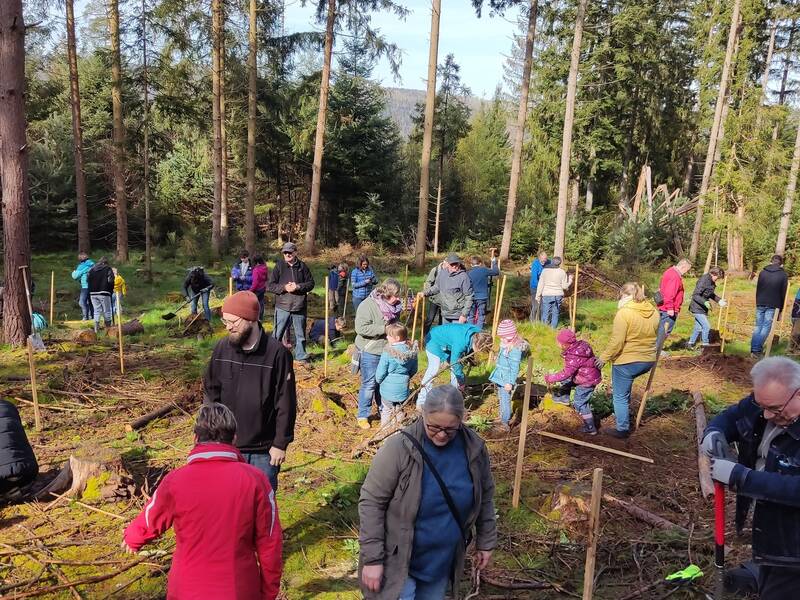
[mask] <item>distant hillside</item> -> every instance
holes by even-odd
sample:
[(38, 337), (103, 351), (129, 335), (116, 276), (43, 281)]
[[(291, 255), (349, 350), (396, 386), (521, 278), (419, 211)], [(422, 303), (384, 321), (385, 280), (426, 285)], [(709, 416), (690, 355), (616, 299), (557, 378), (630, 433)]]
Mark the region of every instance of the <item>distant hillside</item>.
[[(407, 138), (412, 130), (413, 126), (412, 117), (417, 103), (424, 103), (426, 91), (422, 90), (406, 89), (401, 88), (385, 87), (384, 89), (387, 95), (387, 108), (386, 113), (398, 126), (403, 137)], [(470, 96), (463, 99), (474, 115), (486, 101), (480, 98)]]

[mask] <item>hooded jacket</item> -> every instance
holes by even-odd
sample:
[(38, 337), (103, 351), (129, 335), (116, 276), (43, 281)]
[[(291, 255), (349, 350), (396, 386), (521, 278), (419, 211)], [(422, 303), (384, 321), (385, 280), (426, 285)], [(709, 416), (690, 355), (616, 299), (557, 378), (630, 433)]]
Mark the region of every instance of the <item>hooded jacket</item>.
[(544, 375), (545, 383), (551, 384), (572, 380), (576, 385), (586, 387), (593, 387), (599, 384), (602, 379), (601, 371), (595, 366), (595, 358), (594, 353), (589, 343), (583, 340), (577, 340), (563, 350), (564, 368), (558, 373)]
[(241, 261), (237, 261), (233, 266), (231, 272), (231, 276), (234, 281), (236, 291), (251, 290), (253, 279), (253, 274), (254, 266), (249, 260), (246, 268), (242, 273), (241, 265)]
[(80, 280), (81, 288), (86, 290), (88, 287), (88, 272), (95, 264), (92, 260), (87, 258), (86, 260), (78, 264), (76, 268), (71, 274), (72, 278), (76, 280)]
[(252, 281), (249, 290), (255, 293), (259, 292), (261, 293), (265, 292), (269, 271), (267, 265), (262, 263), (254, 266), (252, 270)]
[(548, 263), (543, 269), (539, 277), (535, 297), (538, 302), (542, 297), (547, 296), (553, 297), (564, 296), (565, 290), (569, 288), (572, 283), (572, 277), (566, 273), (564, 269), (559, 266), (554, 266)]
[(387, 342), (386, 338), (385, 329), (387, 322), (382, 314), (377, 302), (372, 297), (368, 297), (360, 303), (356, 311), (355, 320), (355, 329), (356, 333), (355, 344), (356, 348), (361, 351), (376, 355), (381, 355), (385, 348)]
[(21, 418), (15, 405), (5, 400), (0, 400), (0, 488), (10, 477), (18, 480), (12, 484), (22, 486), (34, 480), (38, 474), (38, 464), (34, 453), (25, 433)]
[(773, 308), (782, 309), (785, 299), (788, 283), (788, 277), (782, 266), (772, 264), (767, 266), (759, 273), (756, 290), (756, 305)]
[(451, 371), (460, 382), (464, 379), (463, 366), (459, 361), (465, 355), (472, 351), (472, 335), (481, 332), (481, 328), (468, 323), (447, 323), (431, 328), (426, 338), (426, 351), (436, 356), (442, 361), (446, 361), (452, 365)]
[(366, 270), (363, 270), (359, 267), (353, 268), (350, 275), (350, 285), (352, 292), (352, 297), (354, 300), (367, 298), (376, 284), (378, 280), (371, 266), (368, 266)]
[(500, 386), (508, 384), (515, 386), (519, 375), (519, 370), (523, 355), (528, 350), (528, 344), (524, 342), (511, 347), (501, 346), (498, 353), (495, 367), (488, 380)]
[(439, 268), (433, 286), (428, 286), (424, 293), (426, 297), (432, 296), (436, 298), (436, 303), (440, 306), (442, 315), (445, 319), (456, 320), (461, 316), (468, 317), (473, 306), (474, 294), (472, 283), (466, 271), (461, 267), (457, 272), (451, 272), (445, 268)]
[(379, 385), (382, 399), (394, 402), (400, 402), (405, 401), (408, 395), (410, 379), (416, 374), (418, 367), (417, 349), (411, 347), (404, 341), (387, 346), (382, 353), (375, 374), (375, 380)]
[(210, 290), (214, 285), (210, 277), (202, 269), (190, 271), (184, 281), (184, 292), (187, 297), (193, 296), (205, 289)]
[(646, 300), (641, 302), (631, 300), (622, 306), (617, 312), (614, 318), (611, 337), (606, 348), (601, 355), (601, 359), (605, 362), (611, 362), (615, 365), (637, 362), (654, 362), (656, 357), (656, 340), (659, 321), (659, 315), (652, 303)]
[(87, 274), (88, 288), (91, 295), (107, 296), (110, 298), (114, 292), (115, 277), (112, 268), (105, 263), (101, 262), (93, 266)]
[(659, 310), (666, 312), (673, 310), (676, 314), (680, 312), (684, 298), (684, 290), (683, 277), (676, 267), (672, 266), (664, 272), (660, 281), (659, 290), (664, 301), (658, 306)]
[(699, 278), (692, 294), (691, 301), (689, 309), (692, 314), (708, 314), (708, 309), (705, 305), (706, 301), (713, 300), (718, 303), (721, 298), (715, 294), (716, 283), (712, 279), (710, 274), (706, 273)]
[[(305, 313), (307, 306), (307, 294), (312, 291), (315, 285), (313, 276), (307, 265), (297, 257), (291, 265), (282, 259), (278, 259), (275, 266), (270, 273), (267, 285), (267, 291), (276, 295), (275, 307), (288, 312)], [(298, 288), (292, 292), (286, 292), (285, 285), (290, 282), (298, 283)]]

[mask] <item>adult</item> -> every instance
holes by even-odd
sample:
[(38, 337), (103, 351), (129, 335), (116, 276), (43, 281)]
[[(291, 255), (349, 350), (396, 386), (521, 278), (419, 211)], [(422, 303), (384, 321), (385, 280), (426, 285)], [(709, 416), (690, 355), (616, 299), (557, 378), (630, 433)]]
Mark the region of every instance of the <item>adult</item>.
[(78, 264), (70, 276), (75, 280), (79, 280), (80, 284), (80, 294), (78, 302), (82, 312), (82, 318), (84, 321), (89, 320), (93, 317), (93, 310), (90, 298), (88, 282), (88, 272), (94, 265), (94, 261), (91, 260), (86, 253), (78, 253)]
[(269, 270), (264, 259), (262, 254), (258, 253), (253, 255), (252, 282), (249, 291), (253, 292), (258, 299), (260, 307), (259, 320), (263, 321), (264, 314), (266, 286), (269, 274)]
[(543, 268), (538, 280), (535, 297), (540, 309), (542, 322), (550, 325), (553, 329), (557, 329), (560, 314), (560, 310), (565, 291), (572, 285), (572, 275), (568, 275), (565, 270), (561, 268), (562, 261), (561, 257), (554, 257)]
[(429, 272), (423, 285), (423, 289), (421, 294), (418, 293), (418, 297), (423, 296), (427, 299), (428, 304), (424, 326), (424, 331), (427, 332), (434, 325), (442, 325), (442, 315), (440, 307), (440, 296), (438, 292), (434, 290), (438, 278), (441, 272), (447, 272), (447, 263), (444, 259), (441, 263), (437, 263)]
[(0, 399), (0, 506), (4, 503), (22, 500), (28, 487), (37, 477), (39, 468), (35, 455), (26, 435), (18, 410), (13, 403)]
[(709, 346), (710, 323), (708, 316), (711, 300), (716, 301), (721, 308), (727, 305), (727, 301), (715, 294), (716, 281), (724, 276), (724, 271), (718, 267), (712, 267), (709, 272), (701, 276), (696, 285), (693, 292), (689, 309), (694, 318), (694, 326), (687, 345), (690, 349), (694, 347), (697, 340), (701, 335), (702, 346)]
[(757, 357), (761, 355), (764, 343), (769, 335), (776, 312), (780, 315), (783, 310), (788, 284), (788, 277), (782, 266), (783, 262), (783, 256), (777, 254), (772, 257), (770, 265), (761, 270), (758, 277), (756, 291), (756, 306), (755, 325), (751, 340), (751, 353)]
[(371, 267), (368, 259), (364, 254), (358, 257), (357, 267), (352, 270), (350, 277), (350, 285), (352, 292), (352, 303), (356, 312), (359, 306), (371, 293), (378, 282), (376, 275)]
[(327, 285), (328, 294), (327, 292), (328, 307), (330, 314), (335, 315), (337, 314), (339, 305), (338, 301), (339, 275), (339, 271), (337, 265), (333, 264), (329, 266)]
[(441, 386), (431, 390), (421, 418), (386, 441), (373, 460), (361, 490), (359, 504), (360, 538), (359, 577), (362, 591), (366, 599), (443, 600), (448, 586), (452, 587), (452, 597), (458, 598), (458, 583), (463, 572), (466, 549), (474, 534), (476, 551), (475, 568), (484, 569), (488, 564), (497, 541), (493, 480), (489, 457), (484, 441), (471, 429), (463, 425), (464, 399), (459, 391), (449, 386)]
[(87, 273), (87, 282), (94, 315), (94, 329), (96, 333), (99, 329), (99, 323), (101, 315), (103, 316), (105, 327), (111, 327), (113, 323), (112, 301), (111, 300), (114, 293), (115, 274), (109, 265), (106, 257), (102, 257)]
[[(757, 362), (751, 369), (753, 392), (736, 405), (729, 407), (711, 420), (702, 442), (703, 449), (712, 457), (711, 476), (737, 494), (735, 523), (740, 534), (753, 504), (752, 539), (753, 560), (758, 566), (758, 597), (762, 600), (794, 600), (800, 585), (800, 543), (800, 438), (800, 365), (787, 357), (770, 357)], [(729, 443), (737, 443), (738, 459), (730, 453)]]
[(295, 359), (304, 363), (308, 363), (308, 356), (305, 346), (305, 337), (307, 313), (307, 294), (313, 290), (315, 284), (312, 273), (308, 267), (297, 255), (297, 247), (294, 243), (286, 242), (282, 248), (283, 258), (277, 260), (276, 265), (270, 274), (267, 286), (267, 290), (275, 295), (275, 316), (274, 335), (277, 340), (282, 340), (291, 321), (294, 333), (296, 345)]
[(252, 275), (253, 266), (250, 261), (249, 252), (246, 250), (242, 250), (239, 255), (239, 259), (233, 266), (231, 270), (231, 278), (233, 279), (236, 291), (251, 290), (253, 273)]
[(636, 282), (628, 282), (621, 287), (618, 309), (613, 322), (611, 337), (606, 348), (596, 360), (596, 366), (601, 369), (606, 362), (612, 362), (612, 390), (616, 429), (603, 431), (614, 437), (623, 439), (630, 436), (629, 408), (632, 386), (635, 379), (650, 370), (656, 362), (656, 343), (659, 315), (653, 304), (645, 298), (643, 287)]
[(186, 298), (190, 303), (191, 314), (197, 314), (198, 300), (201, 300), (206, 321), (210, 323), (212, 319), (212, 315), (209, 303), (210, 293), (214, 286), (214, 283), (201, 266), (196, 266), (189, 269), (187, 276), (184, 281), (183, 288), (184, 294)]
[(122, 545), (127, 552), (134, 553), (147, 543), (157, 538), (174, 525), (176, 546), (168, 579), (167, 598), (226, 598), (236, 600), (274, 600), (279, 592), (282, 569), (282, 533), (273, 491), (264, 473), (246, 463), (234, 444), (238, 424), (230, 410), (221, 404), (201, 406), (194, 426), (195, 444), (188, 457), (187, 464), (169, 473), (163, 480), (143, 510), (125, 530)]
[(489, 350), (493, 343), (491, 334), (481, 332), (480, 328), (475, 325), (464, 323), (448, 323), (432, 328), (425, 338), (425, 350), (427, 357), (427, 368), (422, 378), (422, 388), (417, 398), (417, 407), (421, 408), (425, 404), (427, 395), (431, 388), (443, 362), (450, 364), (450, 381), (452, 386), (462, 389), (465, 383), (465, 377), (461, 361), (469, 353), (476, 353)]
[(684, 258), (675, 265), (667, 269), (662, 275), (659, 286), (660, 297), (656, 302), (660, 317), (656, 346), (661, 349), (665, 341), (673, 329), (679, 315), (684, 299), (684, 288), (683, 277), (691, 268), (691, 262)]
[(338, 265), (338, 284), (336, 292), (338, 308), (341, 308), (341, 314), (345, 315), (345, 305), (349, 276), (348, 265), (345, 261)]
[(479, 256), (472, 256), (470, 260), (471, 264), (471, 268), (468, 272), (468, 276), (472, 285), (474, 295), (473, 300), (473, 307), (469, 317), (469, 321), (481, 328), (483, 327), (487, 310), (489, 295), (489, 283), (490, 277), (496, 277), (500, 275), (497, 258), (495, 256), (495, 249), (491, 249), (491, 268), (484, 267), (483, 259)]
[(362, 429), (369, 429), (369, 418), (374, 400), (380, 409), (381, 404), (380, 393), (375, 376), (380, 357), (387, 343), (385, 328), (388, 324), (396, 322), (402, 310), (400, 294), (401, 287), (398, 281), (390, 278), (381, 284), (359, 305), (355, 315), (356, 347), (359, 352), (358, 360), (361, 380), (358, 402), (357, 424)]
[(446, 265), (444, 269), (439, 269), (432, 286), (427, 286), (418, 296), (435, 297), (444, 323), (460, 322), (458, 323), (467, 323), (474, 303), (474, 292), (472, 284), (461, 259), (457, 254), (451, 253), (445, 259)]
[(537, 257), (532, 261), (530, 271), (530, 286), (531, 304), (530, 321), (535, 322), (540, 311), (540, 303), (536, 297), (539, 279), (544, 268), (548, 263), (548, 254), (544, 251), (540, 251)]
[(222, 320), (229, 335), (216, 343), (204, 376), (204, 400), (209, 403), (222, 403), (232, 410), (239, 423), (236, 445), (247, 463), (254, 465), (266, 474), (274, 490), (278, 487), (277, 477), (289, 443), (293, 442), (296, 413), (296, 387), (291, 356), (285, 347), (276, 338), (264, 331), (258, 319), (259, 304), (254, 294), (246, 291), (236, 293), (223, 301)]

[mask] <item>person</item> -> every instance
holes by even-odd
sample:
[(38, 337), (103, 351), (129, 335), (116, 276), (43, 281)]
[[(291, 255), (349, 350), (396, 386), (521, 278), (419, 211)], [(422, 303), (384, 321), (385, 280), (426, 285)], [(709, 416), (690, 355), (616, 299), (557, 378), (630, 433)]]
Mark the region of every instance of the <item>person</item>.
[(359, 305), (370, 295), (378, 280), (374, 272), (370, 266), (369, 259), (364, 255), (360, 255), (358, 259), (357, 267), (353, 269), (350, 275), (350, 285), (352, 292), (352, 302), (354, 310), (357, 311)]
[(387, 440), (373, 459), (361, 490), (359, 502), (359, 582), (366, 600), (443, 600), (448, 586), (452, 588), (454, 597), (458, 597), (459, 582), (464, 570), (466, 549), (474, 531), (475, 549), (473, 568), (480, 570), (487, 568), (497, 541), (497, 532), (494, 499), (495, 487), (488, 453), (484, 441), (471, 429), (463, 425), (465, 408), (462, 394), (457, 389), (444, 385), (431, 390), (421, 418)]
[[(712, 459), (711, 474), (713, 479), (726, 485), (736, 494), (735, 522), (737, 530), (741, 534), (752, 505), (752, 557), (758, 568), (758, 597), (762, 600), (794, 600), (800, 585), (800, 453), (800, 364), (786, 357), (770, 357), (759, 361), (751, 368), (752, 392), (737, 404), (727, 408), (711, 420), (704, 434), (702, 447)], [(731, 443), (737, 443), (738, 459), (730, 450)]]
[(386, 333), (387, 343), (382, 353), (376, 369), (375, 380), (379, 385), (381, 401), (381, 428), (390, 423), (397, 410), (408, 398), (410, 380), (418, 371), (417, 345), (408, 342), (408, 329), (402, 324), (396, 322), (386, 325)]
[(20, 415), (16, 406), (7, 400), (0, 399), (0, 505), (10, 502), (21, 501), (25, 497), (30, 485), (37, 477), (39, 469), (35, 455), (26, 435)]
[(500, 275), (497, 259), (495, 256), (495, 249), (491, 248), (491, 268), (486, 268), (481, 257), (477, 256), (472, 256), (470, 260), (471, 266), (468, 275), (474, 292), (473, 305), (469, 320), (474, 324), (481, 328), (484, 326), (489, 297), (489, 290), (488, 286), (490, 277), (496, 277)]
[(343, 316), (345, 313), (345, 306), (348, 283), (349, 279), (348, 266), (346, 262), (342, 262), (337, 266), (338, 282), (336, 293), (338, 306), (341, 310)]
[(283, 259), (278, 259), (275, 268), (271, 271), (267, 286), (267, 290), (275, 295), (275, 314), (274, 337), (282, 341), (291, 321), (294, 333), (296, 346), (295, 359), (299, 362), (308, 364), (308, 356), (305, 346), (305, 337), (307, 313), (307, 294), (313, 290), (315, 284), (312, 273), (306, 264), (297, 257), (297, 247), (293, 242), (288, 242), (283, 245), (282, 250)]
[(708, 317), (711, 299), (717, 302), (720, 307), (727, 306), (727, 301), (715, 294), (716, 281), (724, 276), (724, 271), (718, 267), (713, 267), (698, 280), (693, 292), (689, 309), (694, 317), (694, 326), (687, 345), (689, 349), (693, 348), (698, 338), (702, 335), (702, 346), (709, 346), (710, 323)]
[(282, 570), (282, 531), (273, 491), (266, 476), (246, 462), (234, 444), (238, 424), (231, 411), (222, 404), (201, 406), (194, 425), (195, 447), (189, 452), (187, 464), (166, 475), (142, 511), (125, 529), (121, 547), (129, 553), (136, 552), (174, 526), (176, 545), (168, 578), (166, 598), (223, 598), (237, 600), (274, 600), (279, 593)]
[(398, 281), (390, 278), (375, 288), (368, 298), (359, 304), (355, 317), (355, 329), (356, 333), (355, 346), (359, 353), (358, 361), (361, 379), (358, 401), (357, 426), (362, 429), (368, 429), (373, 400), (381, 407), (380, 393), (375, 377), (379, 361), (387, 343), (386, 334), (386, 326), (397, 321), (402, 310), (402, 304), (400, 298), (400, 285)]
[(500, 428), (506, 432), (510, 431), (510, 422), (512, 411), (512, 400), (515, 387), (516, 388), (520, 365), (524, 354), (528, 348), (528, 344), (518, 333), (516, 326), (513, 321), (506, 319), (499, 322), (497, 330), (497, 334), (500, 339), (500, 346), (495, 367), (489, 377), (489, 381), (496, 384), (499, 399), (500, 413)]
[(222, 317), (228, 335), (216, 343), (203, 378), (205, 403), (222, 403), (232, 410), (239, 423), (236, 445), (247, 463), (255, 466), (267, 475), (273, 490), (278, 488), (278, 474), (285, 459), (287, 447), (293, 441), (296, 415), (296, 385), (291, 356), (285, 347), (273, 336), (264, 331), (258, 319), (259, 304), (253, 292), (245, 291), (236, 293), (223, 300)]
[(570, 396), (573, 389), (575, 390), (573, 405), (583, 421), (582, 432), (591, 435), (597, 435), (597, 430), (591, 404), (591, 399), (595, 388), (602, 379), (602, 374), (595, 364), (595, 355), (589, 343), (583, 340), (578, 340), (575, 333), (570, 329), (560, 329), (556, 337), (556, 341), (562, 349), (562, 357), (564, 361), (564, 368), (559, 372), (545, 375), (544, 380), (549, 385), (560, 384), (560, 389), (554, 393), (553, 401), (565, 404), (570, 404)]
[(93, 318), (93, 309), (90, 298), (88, 282), (88, 272), (94, 265), (94, 261), (91, 260), (86, 253), (78, 253), (78, 264), (75, 270), (71, 274), (72, 279), (80, 281), (80, 290), (79, 303), (82, 313), (82, 319), (86, 321)]
[(428, 364), (427, 368), (422, 378), (422, 388), (417, 398), (417, 407), (421, 408), (425, 403), (427, 394), (430, 390), (442, 363), (450, 363), (450, 381), (452, 386), (463, 390), (465, 382), (465, 377), (461, 360), (469, 353), (477, 353), (487, 351), (491, 348), (493, 342), (491, 334), (482, 332), (477, 326), (466, 323), (448, 323), (432, 328), (425, 338), (425, 348)]
[(783, 262), (783, 256), (775, 254), (771, 260), (771, 264), (762, 269), (758, 277), (756, 291), (756, 306), (755, 325), (751, 340), (751, 354), (755, 357), (759, 357), (762, 353), (764, 344), (769, 335), (777, 310), (780, 319), (786, 297), (788, 285), (788, 277), (782, 266)]
[[(342, 337), (341, 335), (345, 328), (345, 320), (339, 317), (331, 316), (328, 319), (328, 336), (331, 344)], [(320, 345), (324, 345), (325, 331), (325, 319), (314, 319), (311, 325), (309, 334), (309, 338), (312, 342)]]
[(548, 256), (546, 252), (542, 250), (532, 262), (530, 272), (530, 286), (531, 304), (530, 321), (535, 322), (540, 312), (540, 304), (536, 297), (536, 293), (538, 286), (539, 279), (544, 268), (548, 263)]
[(266, 262), (260, 252), (253, 255), (253, 266), (251, 276), (252, 282), (249, 290), (254, 293), (258, 299), (260, 307), (259, 320), (263, 321), (264, 314), (266, 285), (269, 273)]
[(114, 277), (114, 292), (112, 296), (112, 312), (118, 318), (122, 311), (122, 298), (127, 295), (127, 285), (125, 279), (119, 274), (118, 270), (115, 266), (112, 270)]
[(113, 321), (111, 298), (114, 292), (115, 277), (113, 271), (109, 265), (106, 257), (102, 257), (89, 271), (87, 275), (88, 287), (94, 314), (94, 330), (98, 333), (100, 317), (103, 316), (105, 327), (112, 327)]
[(231, 276), (234, 282), (235, 290), (238, 291), (251, 290), (252, 286), (252, 267), (249, 256), (249, 252), (246, 250), (242, 250), (239, 256), (239, 260), (233, 266), (231, 270)]
[(327, 287), (328, 291), (328, 308), (331, 314), (336, 315), (338, 312), (338, 296), (337, 294), (339, 286), (339, 271), (337, 265), (333, 264), (329, 266), (328, 275)]
[(201, 266), (196, 266), (189, 269), (183, 285), (185, 298), (190, 302), (191, 315), (197, 314), (198, 303), (198, 299), (202, 300), (203, 309), (206, 320), (211, 323), (212, 318), (212, 313), (209, 305), (210, 293), (214, 286), (214, 283)]
[(438, 270), (434, 283), (430, 286), (426, 284), (425, 288), (417, 295), (436, 298), (435, 302), (438, 306), (445, 323), (459, 322), (466, 323), (471, 313), (474, 301), (474, 292), (472, 284), (460, 258), (457, 254), (451, 253), (445, 258), (446, 268)]
[(433, 290), (441, 272), (446, 272), (448, 266), (445, 259), (431, 269), (424, 283), (422, 292), (417, 294), (418, 298), (426, 297), (428, 303), (427, 312), (424, 325), (424, 332), (428, 332), (432, 326), (442, 324), (442, 316), (440, 304), (441, 300), (438, 290)]
[(629, 437), (630, 433), (629, 407), (632, 387), (635, 379), (650, 370), (656, 362), (656, 341), (659, 317), (654, 305), (645, 298), (643, 286), (634, 282), (628, 282), (621, 287), (617, 313), (614, 318), (611, 337), (606, 348), (595, 361), (596, 368), (601, 369), (606, 362), (612, 362), (612, 391), (616, 428), (603, 432), (621, 439)]
[(656, 302), (660, 317), (656, 346), (661, 349), (666, 339), (674, 328), (684, 300), (684, 288), (683, 277), (691, 268), (691, 262), (683, 257), (678, 263), (663, 272), (659, 286), (659, 297)]
[(542, 322), (550, 325), (553, 329), (557, 329), (561, 305), (565, 292), (572, 284), (572, 276), (567, 274), (565, 270), (561, 268), (562, 261), (560, 257), (554, 257), (543, 269), (538, 280), (535, 299), (539, 304)]

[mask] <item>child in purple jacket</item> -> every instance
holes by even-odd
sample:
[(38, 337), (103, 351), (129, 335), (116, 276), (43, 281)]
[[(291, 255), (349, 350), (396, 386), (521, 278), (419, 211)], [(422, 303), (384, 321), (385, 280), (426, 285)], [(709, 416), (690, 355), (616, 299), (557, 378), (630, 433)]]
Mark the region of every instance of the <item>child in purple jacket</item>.
[(569, 405), (571, 390), (575, 389), (573, 405), (582, 418), (584, 424), (582, 432), (595, 436), (597, 432), (590, 402), (594, 389), (600, 382), (602, 378), (601, 372), (595, 365), (595, 357), (591, 346), (585, 341), (577, 339), (575, 333), (569, 329), (563, 329), (558, 332), (556, 340), (563, 349), (562, 355), (565, 365), (559, 373), (545, 375), (544, 379), (547, 384), (560, 384), (560, 389), (554, 391), (553, 396), (554, 401)]

